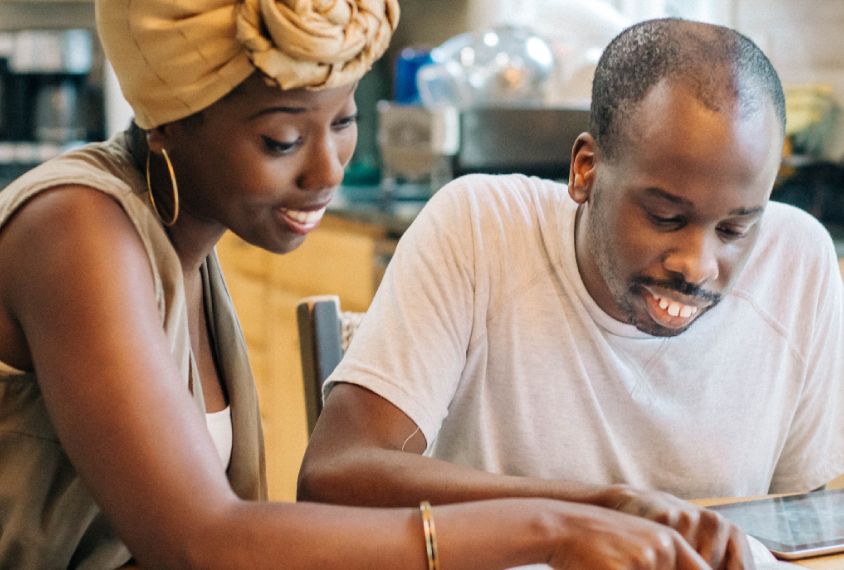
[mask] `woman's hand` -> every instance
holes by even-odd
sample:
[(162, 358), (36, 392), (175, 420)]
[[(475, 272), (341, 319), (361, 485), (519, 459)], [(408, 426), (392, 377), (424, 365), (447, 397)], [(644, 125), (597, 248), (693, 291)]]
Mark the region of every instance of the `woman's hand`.
[[(582, 516), (570, 517), (570, 538), (558, 546), (548, 563), (554, 568), (573, 570), (700, 570), (711, 568), (704, 559), (673, 529), (644, 519), (625, 515), (608, 510), (602, 513), (600, 508), (579, 506), (586, 509)], [(750, 566), (734, 566), (735, 569), (753, 568), (752, 562)]]
[[(441, 566), (445, 570), (484, 570), (508, 568), (530, 564), (547, 564), (556, 569), (575, 570), (710, 570), (710, 566), (676, 531), (658, 523), (597, 506), (545, 499), (502, 499), (497, 500), (439, 506), (434, 507)], [(753, 568), (738, 565), (735, 569)]]
[(749, 545), (745, 535), (741, 530), (714, 511), (693, 504), (663, 492), (636, 489), (623, 485), (611, 487), (610, 493), (617, 495), (610, 506), (621, 512), (645, 518), (676, 530), (714, 570), (736, 570), (754, 567)]

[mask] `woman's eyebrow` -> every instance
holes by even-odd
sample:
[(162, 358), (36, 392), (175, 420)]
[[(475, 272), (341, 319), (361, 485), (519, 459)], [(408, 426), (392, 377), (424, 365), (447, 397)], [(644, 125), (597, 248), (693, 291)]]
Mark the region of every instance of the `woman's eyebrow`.
[(293, 107), (277, 106), (275, 107), (269, 107), (261, 110), (256, 113), (249, 118), (249, 120), (253, 120), (265, 115), (275, 113), (295, 114), (299, 114), (306, 113), (307, 109), (303, 107)]

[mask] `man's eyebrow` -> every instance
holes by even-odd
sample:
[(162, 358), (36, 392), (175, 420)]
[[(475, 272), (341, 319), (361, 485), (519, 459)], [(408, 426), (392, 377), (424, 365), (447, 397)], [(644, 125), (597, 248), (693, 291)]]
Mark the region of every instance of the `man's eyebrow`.
[[(673, 203), (688, 206), (694, 206), (693, 202), (665, 191), (656, 187), (650, 187), (646, 189), (647, 193), (656, 197), (664, 199)], [(742, 217), (755, 215), (764, 211), (764, 206), (755, 206), (757, 207), (745, 208), (737, 208), (730, 211), (728, 215)]]
[(749, 216), (754, 215), (763, 211), (765, 207), (761, 206), (750, 208), (738, 208), (730, 211), (730, 215), (735, 216)]
[(293, 107), (278, 106), (274, 107), (269, 107), (261, 110), (251, 116), (248, 120), (253, 120), (265, 115), (275, 113), (282, 113), (295, 115), (304, 113), (308, 110), (303, 107)]
[(650, 187), (645, 190), (648, 194), (655, 196), (655, 197), (664, 199), (673, 203), (678, 204), (689, 206), (694, 206), (693, 202), (665, 191), (659, 188), (655, 187)]

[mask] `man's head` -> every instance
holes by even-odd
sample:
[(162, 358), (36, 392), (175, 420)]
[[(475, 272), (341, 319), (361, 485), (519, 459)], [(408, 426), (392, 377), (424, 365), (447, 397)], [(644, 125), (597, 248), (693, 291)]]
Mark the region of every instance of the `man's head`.
[(642, 22), (626, 29), (610, 43), (604, 52), (597, 67), (593, 83), (589, 131), (606, 157), (612, 157), (626, 138), (635, 141), (636, 131), (630, 128), (631, 115), (635, 116), (637, 107), (654, 86), (661, 82), (683, 82), (694, 90), (696, 98), (708, 108), (718, 112), (725, 105), (738, 104), (740, 112), (746, 115), (758, 110), (766, 102), (773, 104), (781, 126), (785, 131), (785, 98), (779, 78), (767, 57), (750, 39), (726, 27), (708, 25), (676, 19), (659, 19)]
[(676, 336), (714, 305), (731, 289), (751, 254), (779, 164), (785, 125), (784, 98), (778, 77), (766, 57), (750, 40), (727, 28), (674, 19), (646, 21), (623, 32), (608, 46), (597, 68), (594, 82), (590, 132), (582, 135), (574, 145), (569, 192), (580, 205), (576, 243), (578, 266), (589, 293), (607, 313), (653, 335)]

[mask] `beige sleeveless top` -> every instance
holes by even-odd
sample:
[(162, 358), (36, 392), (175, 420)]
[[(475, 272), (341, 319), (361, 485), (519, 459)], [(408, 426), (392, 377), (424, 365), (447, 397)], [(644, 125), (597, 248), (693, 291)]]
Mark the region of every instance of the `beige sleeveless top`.
[[(130, 554), (111, 529), (66, 456), (50, 422), (34, 372), (20, 371), (0, 362), (0, 567), (21, 570), (54, 568), (93, 569), (115, 568), (130, 560)], [(190, 386), (192, 364), (182, 272), (177, 255), (145, 195), (147, 182), (132, 160), (122, 133), (103, 143), (91, 144), (39, 166), (0, 192), (0, 228), (23, 203), (37, 193), (60, 185), (79, 184), (98, 189), (119, 202), (135, 226), (149, 256), (162, 326), (169, 340), (172, 357), (179, 368), (186, 390), (192, 389), (198, 413), (206, 413), (200, 382)], [(207, 258), (202, 269), (205, 301), (210, 316), (209, 327), (230, 401), (232, 425), (232, 453), (227, 474), (233, 490), (243, 499), (263, 500), (267, 499), (263, 442), (257, 396), (242, 333), (215, 252)]]

